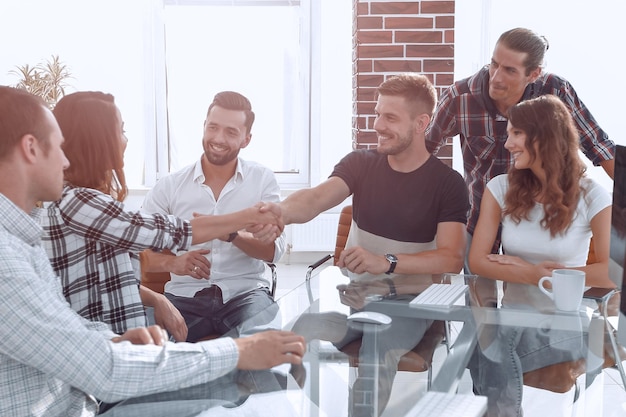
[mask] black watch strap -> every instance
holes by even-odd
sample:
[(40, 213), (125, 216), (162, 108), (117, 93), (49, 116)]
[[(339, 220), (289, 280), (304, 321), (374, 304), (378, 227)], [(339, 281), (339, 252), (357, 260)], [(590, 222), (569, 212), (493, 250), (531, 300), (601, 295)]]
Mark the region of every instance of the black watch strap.
[(230, 233), (228, 238), (227, 241), (228, 242), (232, 242), (239, 236), (238, 232), (234, 232)]
[(394, 272), (395, 268), (396, 268), (397, 262), (398, 260), (396, 256), (392, 254), (385, 254), (385, 257), (390, 264), (388, 271), (385, 272), (385, 274), (389, 275)]

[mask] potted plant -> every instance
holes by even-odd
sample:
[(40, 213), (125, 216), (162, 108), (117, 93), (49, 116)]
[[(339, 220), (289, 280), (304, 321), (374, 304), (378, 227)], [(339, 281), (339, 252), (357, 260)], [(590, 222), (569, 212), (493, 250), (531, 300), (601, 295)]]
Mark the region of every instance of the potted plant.
[(65, 88), (69, 86), (66, 80), (72, 77), (70, 72), (66, 64), (62, 63), (58, 55), (53, 57), (45, 63), (39, 63), (32, 67), (27, 64), (22, 66), (16, 66), (17, 69), (9, 72), (20, 77), (19, 81), (14, 87), (23, 89), (44, 99), (44, 100), (52, 110), (57, 102), (65, 93)]

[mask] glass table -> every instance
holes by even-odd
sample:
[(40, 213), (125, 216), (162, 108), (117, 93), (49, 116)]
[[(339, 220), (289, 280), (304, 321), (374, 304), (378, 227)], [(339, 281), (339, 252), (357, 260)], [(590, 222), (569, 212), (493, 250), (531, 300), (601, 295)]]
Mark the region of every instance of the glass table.
[[(393, 319), (391, 324), (366, 323), (347, 319), (355, 311), (341, 302), (337, 287), (350, 281), (337, 267), (331, 266), (297, 286), (277, 299), (278, 312), (269, 324), (255, 327), (250, 333), (272, 328), (307, 333), (307, 350), (302, 366), (282, 365), (266, 371), (236, 371), (195, 391), (190, 389), (186, 405), (197, 403), (197, 408), (162, 415), (233, 416), (328, 416), (337, 417), (362, 415), (387, 416), (382, 406), (391, 393), (379, 391), (380, 374), (378, 370), (381, 350), (391, 345), (384, 330), (396, 322), (418, 323), (422, 321), (441, 320), (452, 323), (458, 331), (449, 338), (450, 347), (430, 386), (430, 392), (446, 393), (445, 400), (452, 403), (460, 381), (477, 347), (487, 351), (499, 338), (499, 329), (529, 329), (535, 332), (544, 332), (549, 341), (552, 333), (567, 332), (578, 345), (586, 362), (588, 374), (583, 374), (578, 385), (582, 391), (601, 366), (603, 336), (594, 321), (597, 315), (592, 306), (583, 306), (578, 314), (568, 314), (547, 310), (541, 312), (515, 308), (496, 308), (477, 305), (472, 293), (475, 276), (453, 275), (450, 285), (467, 285), (468, 291), (453, 304), (444, 306), (411, 305), (412, 296), (393, 300), (382, 299), (373, 295), (367, 297), (363, 310), (381, 313)], [(336, 347), (347, 328), (363, 333), (363, 343), (358, 354), (358, 368), (350, 364), (355, 361)], [(406, 394), (403, 412), (395, 410), (393, 416), (413, 415), (427, 387), (422, 387), (421, 392)], [(403, 386), (389, 385), (389, 390), (405, 390)], [(167, 394), (158, 394), (159, 401), (167, 401)], [(578, 403), (584, 402), (584, 395), (578, 394)], [(317, 322), (308, 320), (312, 317), (323, 319)], [(483, 415), (484, 409), (474, 415)], [(498, 353), (508, 353), (506, 349)]]

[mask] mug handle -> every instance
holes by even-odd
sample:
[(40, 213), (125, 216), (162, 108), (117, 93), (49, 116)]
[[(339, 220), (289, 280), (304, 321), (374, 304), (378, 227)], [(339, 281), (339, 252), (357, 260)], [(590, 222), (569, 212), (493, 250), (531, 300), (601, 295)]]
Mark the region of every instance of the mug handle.
[(544, 287), (543, 283), (547, 281), (552, 282), (552, 277), (548, 276), (544, 276), (539, 280), (538, 285), (537, 283), (539, 289), (551, 299), (554, 301), (554, 296), (552, 291)]

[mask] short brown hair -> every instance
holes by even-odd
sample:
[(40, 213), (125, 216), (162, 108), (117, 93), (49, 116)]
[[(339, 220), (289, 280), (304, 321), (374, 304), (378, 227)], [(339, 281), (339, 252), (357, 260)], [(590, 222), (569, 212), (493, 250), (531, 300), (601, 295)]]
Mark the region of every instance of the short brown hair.
[(377, 89), (377, 96), (381, 95), (386, 96), (399, 96), (404, 98), (411, 109), (413, 118), (420, 114), (427, 114), (432, 118), (437, 100), (437, 93), (435, 88), (427, 77), (423, 75), (414, 73), (406, 73), (392, 76), (383, 82)]
[(46, 104), (41, 98), (30, 93), (24, 90), (6, 86), (0, 86), (0, 159), (3, 159), (10, 155), (13, 149), (24, 135), (31, 134), (39, 141), (44, 152), (47, 152), (50, 146), (50, 139), (51, 129), (45, 118)]
[(244, 111), (245, 115), (245, 120), (246, 134), (250, 134), (255, 118), (255, 114), (252, 110), (250, 101), (246, 97), (239, 93), (232, 91), (223, 91), (216, 94), (207, 111), (207, 116), (213, 107), (218, 106), (225, 109), (230, 110)]

